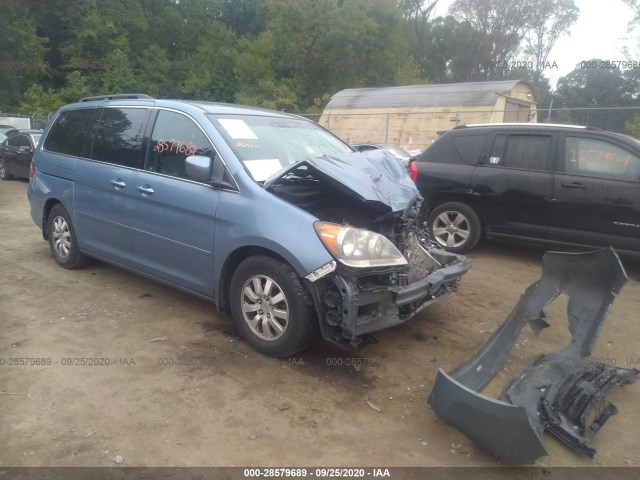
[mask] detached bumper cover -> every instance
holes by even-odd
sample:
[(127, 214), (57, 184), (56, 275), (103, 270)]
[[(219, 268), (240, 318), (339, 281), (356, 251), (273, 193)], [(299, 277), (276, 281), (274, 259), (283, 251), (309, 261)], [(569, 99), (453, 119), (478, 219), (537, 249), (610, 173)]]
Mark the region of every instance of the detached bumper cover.
[[(530, 462), (548, 453), (542, 441), (544, 429), (549, 431), (578, 452), (592, 457), (596, 452), (591, 445), (592, 438), (611, 415), (618, 412), (614, 405), (604, 403), (605, 392), (612, 386), (632, 383), (639, 371), (614, 367), (591, 361), (588, 357), (612, 303), (627, 279), (619, 259), (612, 249), (582, 254), (546, 253), (543, 258), (543, 274), (541, 279), (527, 289), (507, 319), (476, 354), (449, 374), (440, 371), (428, 399), (437, 416), (457, 428), (489, 452), (501, 459), (512, 462)], [(569, 296), (567, 312), (572, 339), (569, 345), (559, 351), (537, 357), (518, 373), (504, 391), (499, 401), (479, 393), (493, 378), (502, 366), (525, 324), (529, 324), (536, 335), (549, 325), (546, 321), (545, 308), (562, 293)], [(585, 426), (585, 414), (594, 406), (600, 406), (590, 426)]]

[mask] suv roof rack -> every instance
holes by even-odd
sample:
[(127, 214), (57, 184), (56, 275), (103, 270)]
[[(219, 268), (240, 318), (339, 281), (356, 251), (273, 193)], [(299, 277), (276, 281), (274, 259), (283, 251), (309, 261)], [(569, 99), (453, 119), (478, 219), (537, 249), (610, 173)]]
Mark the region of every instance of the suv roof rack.
[(80, 99), (79, 102), (83, 102), (103, 100), (128, 99), (154, 99), (150, 95), (135, 93), (131, 94), (118, 94), (102, 95), (86, 97)]
[(540, 123), (518, 122), (519, 123), (509, 122), (502, 123), (498, 122), (492, 123), (482, 123), (459, 125), (453, 128), (481, 127), (494, 127), (498, 126), (511, 127), (542, 128), (549, 127), (562, 127), (575, 129), (590, 130), (601, 130), (595, 127), (576, 125), (566, 124), (544, 123), (545, 122)]

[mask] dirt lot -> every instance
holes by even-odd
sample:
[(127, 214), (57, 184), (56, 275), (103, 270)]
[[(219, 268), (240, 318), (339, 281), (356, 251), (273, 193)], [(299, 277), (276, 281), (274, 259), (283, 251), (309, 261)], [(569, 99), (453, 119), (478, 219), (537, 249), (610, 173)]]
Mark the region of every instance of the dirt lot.
[[(311, 466), (497, 466), (497, 460), (483, 453), (458, 431), (441, 423), (424, 402), (440, 365), (446, 370), (472, 354), (504, 319), (526, 287), (540, 277), (542, 249), (485, 242), (470, 255), (474, 264), (457, 293), (427, 309), (405, 325), (377, 334), (378, 342), (356, 353), (343, 352), (320, 340), (307, 351), (286, 362), (262, 357), (234, 335), (230, 317), (216, 314), (214, 305), (100, 262), (77, 272), (58, 268), (28, 213), (25, 181), (13, 181), (0, 184), (0, 251), (1, 358), (30, 357), (51, 360), (51, 366), (0, 366), (0, 466), (112, 466), (115, 455), (123, 456), (122, 466)], [(577, 456), (549, 435), (544, 440), (551, 454), (536, 461), (537, 466), (636, 466), (640, 464), (640, 437), (636, 423), (640, 415), (640, 382), (611, 392), (609, 397), (619, 408), (595, 439), (598, 454), (593, 460)], [(594, 350), (594, 357), (613, 359), (619, 367), (640, 361), (640, 261), (624, 259), (630, 278), (613, 307)], [(551, 326), (536, 340), (527, 328), (506, 368), (486, 391), (494, 396), (519, 367), (518, 363), (537, 353), (559, 348), (570, 339), (561, 300), (551, 307)], [(81, 358), (97, 358), (110, 365), (67, 365)], [(360, 367), (348, 365), (355, 356), (371, 363)]]

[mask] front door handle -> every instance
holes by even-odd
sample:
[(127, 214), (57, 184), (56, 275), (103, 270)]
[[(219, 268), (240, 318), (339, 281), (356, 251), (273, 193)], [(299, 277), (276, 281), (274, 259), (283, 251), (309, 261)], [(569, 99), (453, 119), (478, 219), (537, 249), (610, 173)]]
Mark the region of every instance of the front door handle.
[(140, 192), (143, 196), (152, 195), (156, 192), (150, 186), (146, 185), (144, 186), (140, 186), (136, 187), (136, 190)]
[(587, 185), (578, 182), (574, 182), (568, 183), (564, 182), (560, 184), (563, 187), (573, 189), (587, 189)]
[(116, 179), (118, 180), (111, 180), (110, 183), (112, 185), (118, 190), (125, 188), (126, 186), (125, 182), (120, 179)]

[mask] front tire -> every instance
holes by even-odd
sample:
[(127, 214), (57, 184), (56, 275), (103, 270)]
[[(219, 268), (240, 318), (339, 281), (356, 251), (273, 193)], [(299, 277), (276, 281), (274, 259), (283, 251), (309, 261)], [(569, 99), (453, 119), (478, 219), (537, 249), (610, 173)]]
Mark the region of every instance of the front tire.
[(61, 266), (68, 269), (75, 269), (83, 267), (88, 263), (89, 259), (81, 253), (77, 243), (76, 235), (69, 214), (61, 204), (57, 204), (50, 211), (47, 221), (47, 230), (51, 252), (56, 262)]
[(249, 345), (265, 355), (277, 357), (287, 357), (307, 347), (317, 337), (318, 325), (312, 300), (295, 271), (288, 264), (266, 256), (253, 256), (243, 261), (234, 272), (229, 289), (231, 310), (234, 322), (241, 335)]
[(470, 250), (479, 242), (481, 235), (481, 223), (479, 218), (475, 211), (470, 207), (462, 203), (454, 202), (449, 202), (440, 205), (430, 212), (427, 220), (427, 224), (431, 238), (447, 251), (455, 253), (462, 253)]

